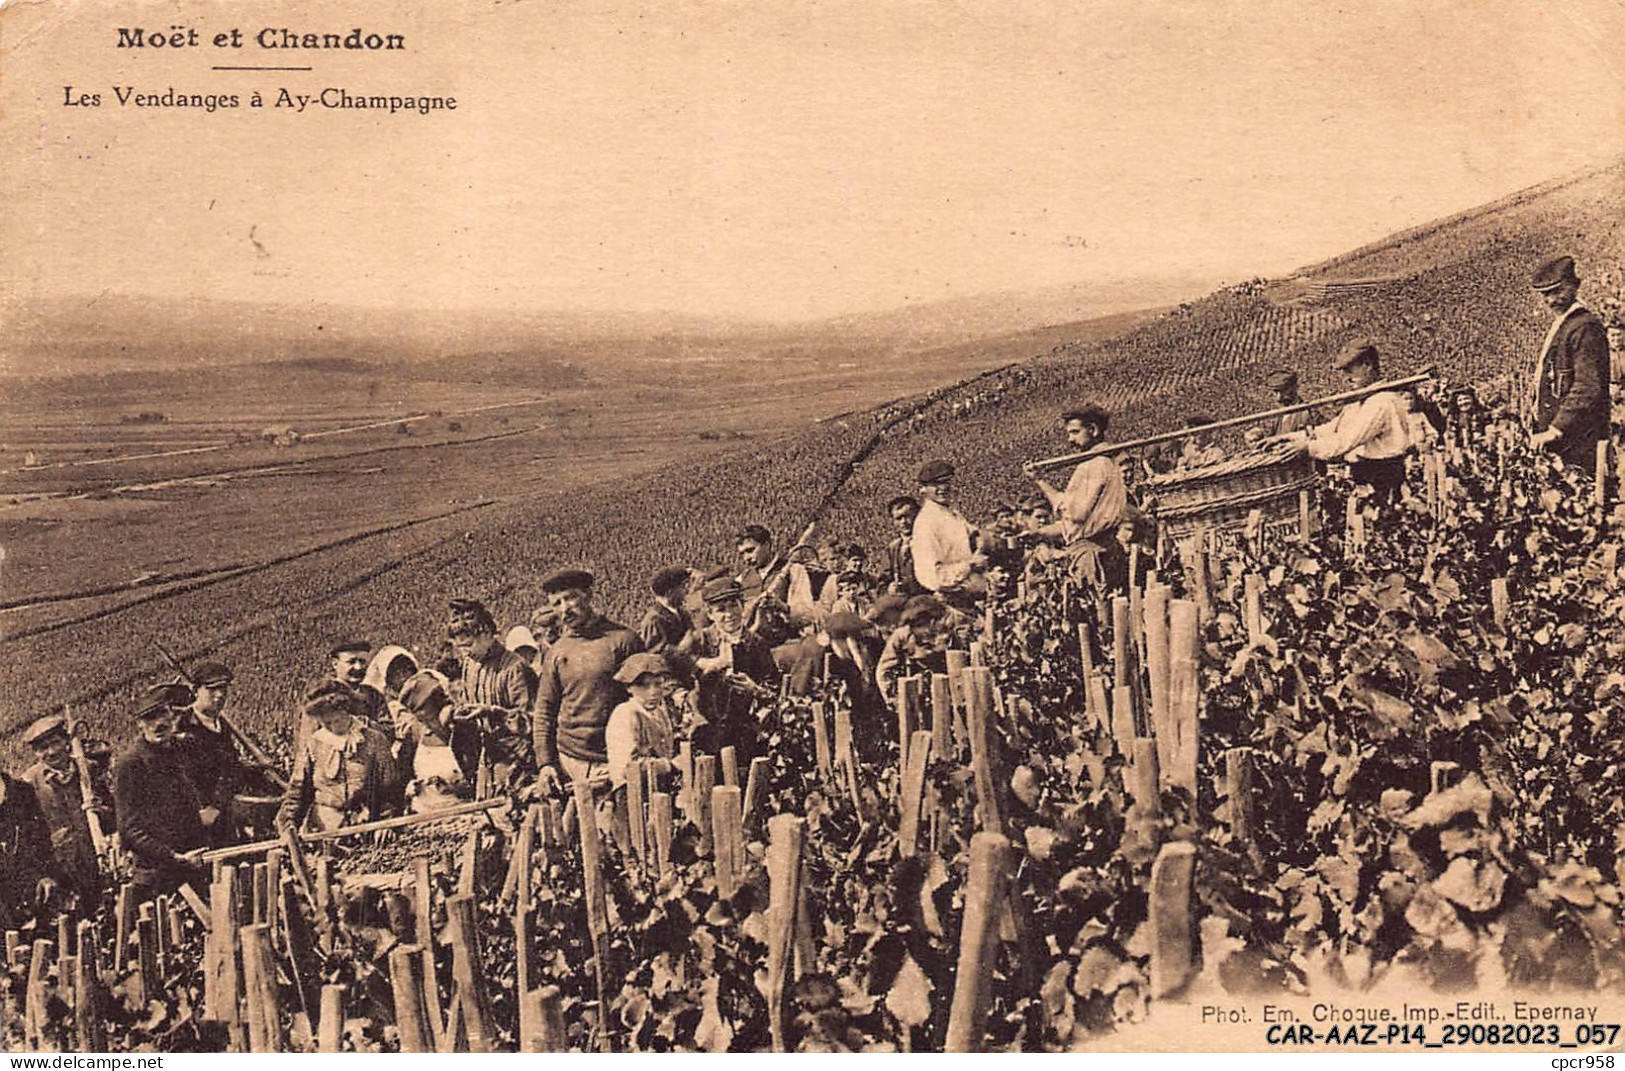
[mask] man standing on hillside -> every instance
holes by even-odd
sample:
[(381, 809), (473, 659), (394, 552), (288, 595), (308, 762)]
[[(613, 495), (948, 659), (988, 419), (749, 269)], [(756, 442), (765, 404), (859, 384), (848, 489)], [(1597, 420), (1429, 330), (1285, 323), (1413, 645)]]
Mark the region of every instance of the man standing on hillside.
[[(219, 662), (205, 662), (191, 673), (196, 686), (192, 702), (182, 713), (177, 732), (181, 752), (186, 758), (188, 772), (206, 803), (219, 809), (228, 819), (231, 814), (233, 801), (243, 775), (242, 763), (235, 741), (220, 720), (233, 677), (229, 668)], [(216, 840), (229, 839), (231, 832), (229, 823), (222, 821)]]
[(915, 574), (912, 549), (913, 526), (921, 507), (919, 501), (912, 496), (901, 495), (891, 499), (886, 508), (898, 535), (887, 545), (888, 592), (908, 596), (924, 593)]
[(578, 780), (609, 785), (605, 731), (614, 708), (627, 697), (626, 688), (613, 678), (624, 659), (642, 650), (641, 640), (629, 629), (595, 611), (590, 598), (595, 577), (585, 570), (564, 569), (546, 577), (541, 588), (562, 622), (563, 632), (544, 660), (533, 713), (534, 742), (542, 790), (550, 790), (563, 782)]
[(639, 636), (647, 652), (661, 654), (674, 652), (685, 653), (692, 645), (693, 619), (684, 606), (692, 577), (688, 569), (669, 565), (656, 570), (650, 581), (650, 590), (655, 598), (639, 624)]
[[(1067, 551), (1079, 560), (1074, 568), (1082, 568), (1085, 577), (1117, 587), (1126, 575), (1126, 557), (1116, 538), (1117, 528), (1129, 517), (1127, 492), (1120, 465), (1109, 455), (1098, 454), (1081, 462), (1074, 470), (1064, 490), (1057, 489), (1029, 465), (1023, 470), (1033, 478), (1059, 518), (1058, 522), (1039, 530), (1041, 535), (1060, 538)], [(1097, 406), (1087, 405), (1061, 415), (1067, 441), (1080, 451), (1090, 451), (1104, 440), (1110, 416)]]
[(112, 769), (112, 788), (116, 818), (122, 845), (133, 857), (133, 873), (129, 891), (138, 903), (177, 889), (182, 883), (207, 881), (208, 869), (199, 861), (197, 852), (209, 846), (221, 813), (201, 796), (180, 759), (176, 730), (179, 713), (193, 698), (184, 685), (166, 684), (148, 689), (136, 708), (140, 737), (116, 759)]
[[(1281, 442), (1320, 461), (1345, 461), (1355, 482), (1370, 487), (1380, 503), (1395, 502), (1404, 474), (1403, 457), (1414, 441), (1410, 429), (1409, 406), (1405, 396), (1395, 391), (1382, 391), (1349, 403), (1333, 421), (1268, 441)], [(1375, 342), (1358, 337), (1345, 345), (1334, 362), (1334, 368), (1348, 374), (1352, 391), (1368, 387), (1381, 379), (1380, 356)]]
[[(389, 733), (393, 721), (384, 695), (371, 686), (364, 683), (372, 649), (368, 641), (360, 639), (341, 639), (328, 649), (333, 674), (328, 681), (318, 684), (311, 694), (317, 689), (324, 691), (347, 691), (352, 697), (354, 714), (373, 727)], [(320, 725), (316, 718), (301, 713), (299, 733), (295, 741), (295, 750)]]
[(38, 760), (24, 772), (22, 780), (32, 788), (49, 833), (51, 852), (59, 871), (88, 912), (101, 888), (101, 877), (87, 811), (94, 809), (110, 829), (111, 814), (103, 816), (95, 785), (84, 785), (72, 753), (72, 742), (66, 720), (55, 714), (36, 720), (22, 736)]
[(951, 482), (955, 472), (954, 466), (946, 460), (935, 460), (924, 464), (917, 475), (922, 505), (913, 525), (911, 544), (916, 579), (927, 591), (974, 602), (987, 593), (987, 582), (984, 574), (988, 558), (978, 550), (979, 532), (968, 521), (950, 508)]
[(1526, 403), (1532, 445), (1551, 450), (1568, 463), (1590, 466), (1594, 461), (1597, 443), (1607, 434), (1610, 420), (1609, 387), (1609, 352), (1606, 334), (1600, 320), (1576, 300), (1580, 283), (1572, 257), (1559, 256), (1545, 262), (1535, 271), (1531, 284), (1555, 316), (1537, 360)]
[(528, 773), (533, 766), (529, 714), (537, 692), (537, 676), (524, 659), (505, 648), (498, 640), (494, 617), (480, 601), (460, 598), (449, 601), (448, 638), (461, 659), (459, 687), (462, 701), (454, 715), (475, 719), (480, 729), (483, 754), (491, 769), (494, 784), (505, 787), (517, 773)]

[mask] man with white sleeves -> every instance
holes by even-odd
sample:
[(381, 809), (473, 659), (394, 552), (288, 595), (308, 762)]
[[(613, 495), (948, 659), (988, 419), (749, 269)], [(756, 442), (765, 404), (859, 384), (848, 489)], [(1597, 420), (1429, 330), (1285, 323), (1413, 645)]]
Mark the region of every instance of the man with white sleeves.
[[(1413, 443), (1407, 398), (1398, 391), (1380, 391), (1348, 404), (1333, 421), (1276, 438), (1319, 460), (1347, 462), (1355, 483), (1369, 486), (1380, 503), (1394, 502), (1404, 476), (1404, 455)], [(1344, 345), (1334, 362), (1334, 368), (1348, 374), (1353, 391), (1370, 386), (1381, 378), (1380, 358), (1376, 344), (1368, 338), (1357, 338)]]
[(988, 558), (977, 550), (979, 535), (975, 527), (949, 507), (951, 484), (955, 471), (951, 462), (935, 460), (925, 464), (918, 473), (921, 507), (912, 528), (911, 547), (917, 581), (929, 591), (973, 601), (981, 598), (988, 591), (984, 573)]

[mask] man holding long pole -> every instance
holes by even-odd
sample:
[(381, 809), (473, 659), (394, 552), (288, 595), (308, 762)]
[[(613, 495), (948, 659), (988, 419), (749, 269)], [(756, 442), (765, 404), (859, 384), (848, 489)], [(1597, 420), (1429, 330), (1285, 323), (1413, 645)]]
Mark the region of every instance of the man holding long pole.
[[(1398, 391), (1382, 390), (1349, 403), (1333, 421), (1266, 441), (1284, 443), (1319, 460), (1345, 460), (1356, 483), (1370, 487), (1379, 503), (1389, 504), (1396, 500), (1403, 478), (1403, 456), (1412, 444), (1407, 401)], [(1371, 386), (1381, 379), (1380, 357), (1376, 344), (1368, 338), (1357, 338), (1344, 345), (1334, 361), (1334, 368), (1347, 374), (1355, 391)]]

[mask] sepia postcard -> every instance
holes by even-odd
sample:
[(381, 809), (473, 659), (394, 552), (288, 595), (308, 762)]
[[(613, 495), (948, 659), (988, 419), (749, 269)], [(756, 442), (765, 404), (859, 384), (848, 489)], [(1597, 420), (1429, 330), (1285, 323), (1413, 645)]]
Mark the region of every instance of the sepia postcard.
[(1401, 0), (950, 2), (7, 0), (0, 11), (0, 774), (0, 1048), (12, 1053), (1007, 1052), (1537, 1053), (1561, 1071), (1611, 1068), (1625, 1037), (1625, 5)]

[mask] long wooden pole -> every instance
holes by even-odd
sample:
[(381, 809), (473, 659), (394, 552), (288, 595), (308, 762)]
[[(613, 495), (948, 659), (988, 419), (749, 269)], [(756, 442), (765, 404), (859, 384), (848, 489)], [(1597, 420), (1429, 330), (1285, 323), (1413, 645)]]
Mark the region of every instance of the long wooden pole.
[(1183, 428), (1123, 442), (1102, 444), (1089, 450), (1037, 460), (1028, 464), (1033, 468), (1047, 468), (1076, 463), (1096, 456), (1117, 454), (1128, 450), (1184, 438), (1194, 433), (1207, 434), (1230, 427), (1254, 423), (1322, 406), (1355, 400), (1379, 392), (1404, 388), (1431, 381), (1431, 376), (1424, 374), (1386, 382), (1313, 400), (1223, 420), (1195, 428)]
[[(300, 842), (312, 843), (336, 840), (371, 832), (421, 824), (433, 821), (488, 811), (509, 804), (507, 797), (498, 797), (487, 800), (467, 802), (442, 809), (367, 822), (326, 831), (298, 833)], [(252, 842), (206, 851), (200, 855), (206, 863), (265, 853), (286, 843), (282, 838)]]

